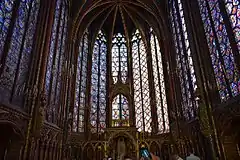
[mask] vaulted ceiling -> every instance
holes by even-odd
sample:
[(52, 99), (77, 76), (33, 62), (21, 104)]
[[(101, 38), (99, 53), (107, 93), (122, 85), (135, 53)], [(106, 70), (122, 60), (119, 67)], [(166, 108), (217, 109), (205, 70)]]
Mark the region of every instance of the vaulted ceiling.
[(161, 35), (160, 30), (164, 30), (164, 25), (166, 28), (166, 10), (167, 6), (164, 0), (103, 0), (87, 0), (85, 1), (73, 0), (72, 5), (73, 13), (72, 11), (73, 21), (73, 28), (74, 26), (73, 35), (74, 40), (80, 36), (76, 35), (82, 35), (86, 28), (89, 28), (94, 31), (97, 31), (101, 29), (104, 30), (107, 35), (113, 35), (119, 32), (127, 36), (132, 33), (135, 28), (142, 29), (146, 28), (148, 26), (156, 29), (155, 31), (157, 35)]

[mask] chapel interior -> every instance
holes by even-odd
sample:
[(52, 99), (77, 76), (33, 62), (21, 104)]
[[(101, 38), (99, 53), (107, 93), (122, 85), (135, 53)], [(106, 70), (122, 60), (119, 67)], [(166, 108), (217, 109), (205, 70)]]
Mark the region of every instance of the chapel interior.
[(139, 149), (143, 146), (162, 160), (169, 160), (172, 154), (176, 153), (183, 158), (192, 152), (203, 160), (240, 160), (240, 20), (240, 0), (0, 0), (0, 159), (5, 160), (102, 160), (110, 156), (115, 160), (123, 160), (128, 157), (134, 160), (139, 159)]

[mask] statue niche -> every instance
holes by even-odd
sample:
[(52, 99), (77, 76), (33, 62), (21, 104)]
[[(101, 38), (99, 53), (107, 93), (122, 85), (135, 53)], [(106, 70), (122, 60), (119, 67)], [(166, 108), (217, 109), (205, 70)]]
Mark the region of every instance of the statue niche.
[(118, 136), (114, 138), (113, 137), (112, 141), (109, 146), (109, 155), (115, 160), (124, 160), (124, 157), (128, 156), (129, 157), (134, 157), (135, 155), (135, 148), (132, 146), (134, 146), (132, 140), (130, 138), (123, 136)]

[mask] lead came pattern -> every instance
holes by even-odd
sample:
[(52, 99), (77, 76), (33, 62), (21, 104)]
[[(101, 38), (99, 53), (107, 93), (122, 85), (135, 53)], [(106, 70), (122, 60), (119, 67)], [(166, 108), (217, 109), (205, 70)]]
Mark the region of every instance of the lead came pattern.
[(152, 63), (154, 80), (154, 84), (156, 97), (156, 104), (158, 123), (158, 129), (159, 133), (165, 133), (169, 132), (169, 126), (168, 113), (168, 109), (166, 99), (165, 87), (164, 76), (163, 72), (162, 59), (161, 52), (158, 40), (151, 28), (151, 37), (150, 41), (151, 45)]
[(152, 128), (151, 127), (152, 118), (151, 120), (151, 109), (150, 102), (149, 87), (148, 76), (147, 59), (147, 55), (146, 51), (145, 46), (141, 37), (140, 33), (137, 29), (133, 36), (132, 41), (133, 71), (133, 75), (134, 95), (134, 101), (136, 116), (135, 114), (136, 120), (136, 126), (139, 132), (140, 131), (151, 132)]
[(102, 132), (103, 130), (106, 126), (105, 122), (106, 118), (106, 73), (107, 75), (106, 68), (106, 63), (107, 51), (105, 34), (101, 31), (99, 31), (97, 38), (94, 45), (94, 48), (92, 56), (92, 65), (91, 86), (91, 108), (90, 115), (91, 131), (94, 133)]
[(180, 81), (181, 90), (182, 96), (182, 108), (184, 117), (189, 120), (195, 118), (196, 110), (198, 106), (194, 94), (197, 88), (196, 78), (193, 64), (192, 55), (189, 43), (187, 30), (184, 17), (183, 9), (182, 5), (181, 0), (173, 0), (171, 6), (171, 12), (170, 10), (172, 24), (172, 28), (173, 36), (175, 44), (175, 49), (177, 54), (176, 59), (178, 67), (178, 73)]
[[(211, 2), (203, 0), (198, 0), (199, 5), (206, 36), (208, 41), (210, 54), (217, 84), (219, 92), (220, 98), (223, 101), (225, 101), (231, 97), (239, 95), (240, 91), (240, 79), (239, 72), (237, 69), (233, 54), (224, 20), (221, 13), (219, 4), (218, 0), (214, 0), (214, 2)], [(235, 23), (238, 21), (237, 16), (237, 3), (239, 2), (233, 1), (226, 1), (225, 5), (230, 19), (229, 19), (232, 25), (235, 36), (235, 40), (239, 46), (239, 33), (235, 32), (239, 29), (239, 25)], [(230, 13), (230, 11), (232, 8), (234, 12)]]
[[(124, 36), (120, 33), (116, 33), (118, 34), (114, 35), (112, 42), (113, 47), (112, 48), (112, 73), (113, 81), (115, 84), (118, 80), (118, 76), (119, 76), (121, 81), (124, 83), (126, 82), (127, 78), (127, 71), (128, 73), (127, 64), (127, 53), (126, 40)], [(118, 75), (119, 73), (121, 75)]]

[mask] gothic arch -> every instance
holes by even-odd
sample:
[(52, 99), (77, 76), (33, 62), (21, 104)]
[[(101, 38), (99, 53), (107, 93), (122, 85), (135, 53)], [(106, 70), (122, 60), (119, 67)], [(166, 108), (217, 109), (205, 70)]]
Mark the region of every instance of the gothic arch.
[(136, 146), (136, 144), (137, 144), (135, 139), (134, 138), (130, 133), (121, 131), (122, 132), (115, 132), (111, 135), (107, 141), (107, 143), (108, 145), (112, 143), (110, 142), (114, 140), (113, 139), (119, 136), (124, 136), (122, 137), (130, 138), (131, 139), (134, 146)]

